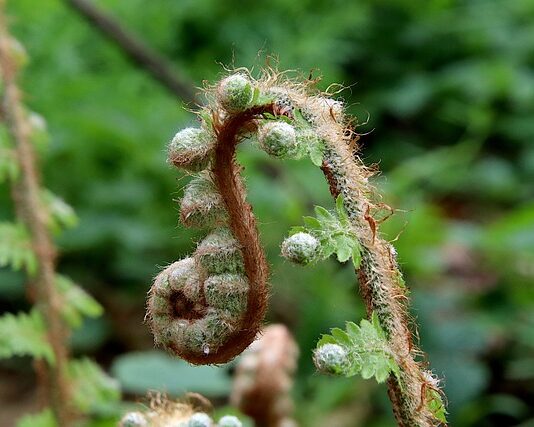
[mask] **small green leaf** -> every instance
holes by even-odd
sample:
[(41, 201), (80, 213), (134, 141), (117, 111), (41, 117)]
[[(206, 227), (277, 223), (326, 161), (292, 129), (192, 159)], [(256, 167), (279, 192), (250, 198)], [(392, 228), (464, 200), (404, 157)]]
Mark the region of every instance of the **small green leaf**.
[(390, 368), (389, 364), (387, 365), (382, 365), (376, 370), (375, 375), (376, 380), (378, 383), (382, 383), (390, 376), (390, 372), (391, 368)]
[(41, 412), (36, 414), (32, 414), (26, 415), (21, 418), (17, 421), (16, 427), (56, 427), (58, 426), (54, 416), (50, 409), (46, 409)]
[(336, 250), (337, 258), (339, 262), (345, 262), (351, 257), (352, 253), (352, 244), (351, 239), (344, 235), (339, 235), (334, 237), (336, 244)]
[(321, 230), (322, 228), (321, 224), (317, 218), (309, 216), (306, 216), (302, 218), (306, 226), (312, 230)]
[(280, 121), (282, 121), (289, 124), (292, 124), (292, 119), (290, 117), (283, 115), (278, 115), (280, 116), (276, 116), (276, 119)]
[(315, 206), (314, 211), (316, 215), (318, 220), (322, 222), (325, 221), (331, 221), (335, 220), (335, 218), (328, 210), (323, 207), (319, 206)]
[(371, 321), (364, 319), (357, 325), (351, 322), (346, 322), (346, 332), (336, 328), (332, 330), (332, 335), (324, 335), (318, 343), (318, 347), (327, 344), (336, 344), (342, 346), (347, 349), (347, 354), (348, 363), (342, 366), (341, 374), (349, 377), (354, 375), (359, 374), (365, 379), (374, 377), (379, 382), (383, 382), (392, 374), (399, 375), (399, 369), (394, 360), (384, 333), (380, 325), (376, 314), (372, 312)]
[(43, 358), (53, 365), (54, 361), (54, 355), (51, 347), (47, 340), (47, 332), (45, 324), (41, 314), (36, 308), (28, 313), (19, 313), (16, 315), (8, 313), (0, 317), (0, 358), (8, 358), (17, 355), (17, 356), (30, 355), (36, 358)]
[(351, 338), (359, 339), (359, 337), (361, 332), (359, 326), (353, 322), (346, 322), (346, 328), (347, 332)]
[(19, 166), (16, 155), (15, 151), (12, 146), (6, 127), (0, 124), (0, 184), (6, 180), (15, 181), (19, 174)]
[(342, 194), (339, 194), (337, 198), (336, 199), (336, 212), (340, 221), (343, 225), (348, 226), (350, 225), (349, 219), (343, 203), (344, 203), (344, 200)]
[(202, 119), (208, 129), (210, 129), (212, 126), (213, 120), (212, 116), (211, 111), (207, 110), (208, 109), (204, 109), (199, 112), (200, 119), (201, 118)]
[(361, 259), (361, 248), (358, 242), (357, 244), (353, 245), (352, 250), (352, 258), (353, 264), (356, 269), (360, 269)]
[(30, 276), (35, 274), (38, 266), (38, 262), (32, 248), (32, 244), (30, 235), (24, 225), (19, 223), (1, 222), (0, 225), (0, 267), (10, 266), (15, 270), (25, 269)]
[(254, 87), (253, 96), (252, 98), (251, 105), (257, 105), (258, 99), (259, 101), (260, 94), (260, 90), (258, 87)]
[(361, 369), (361, 375), (363, 379), (369, 379), (373, 377), (375, 373), (375, 366), (369, 363), (367, 363), (363, 365)]
[(289, 231), (289, 235), (293, 235), (300, 232), (307, 232), (307, 230), (305, 227), (301, 226), (292, 226)]
[(49, 213), (49, 218), (48, 227), (54, 232), (58, 232), (64, 229), (74, 228), (78, 223), (78, 218), (72, 207), (65, 202), (65, 201), (48, 190), (44, 190), (41, 195), (43, 202)]
[(335, 339), (336, 343), (345, 346), (349, 346), (352, 344), (351, 340), (349, 336), (346, 332), (341, 329), (337, 328), (333, 328), (332, 330), (331, 328), (331, 334)]
[(107, 413), (120, 399), (120, 390), (119, 383), (104, 372), (99, 365), (86, 358), (70, 361), (68, 368), (68, 373), (74, 393), (73, 394), (73, 401), (77, 408), (84, 414), (92, 414)]
[(71, 327), (76, 328), (82, 326), (83, 316), (85, 316), (93, 318), (101, 316), (103, 312), (102, 306), (90, 295), (65, 276), (57, 275), (56, 278), (56, 284), (63, 299), (63, 303), (61, 306), (62, 317), (68, 322)]
[(338, 343), (336, 339), (333, 336), (324, 334), (326, 335), (322, 335), (317, 344), (317, 347), (320, 347), (324, 345), (325, 344), (336, 344)]
[(320, 145), (316, 144), (312, 144), (309, 148), (309, 155), (312, 162), (315, 166), (320, 167), (322, 166), (323, 160), (323, 153), (322, 148)]
[(334, 241), (329, 238), (325, 238), (327, 239), (321, 240), (321, 245), (322, 257), (325, 259), (329, 257), (333, 254), (334, 254), (336, 250), (336, 246)]
[(447, 423), (446, 415), (447, 413), (446, 409), (440, 394), (435, 389), (429, 389), (427, 392), (427, 405), (428, 409), (432, 412), (436, 419), (444, 423)]

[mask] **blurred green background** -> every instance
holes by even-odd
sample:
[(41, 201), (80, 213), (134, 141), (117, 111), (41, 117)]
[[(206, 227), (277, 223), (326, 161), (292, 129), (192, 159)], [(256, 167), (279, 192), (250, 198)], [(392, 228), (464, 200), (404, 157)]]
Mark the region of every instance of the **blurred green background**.
[[(436, 374), (444, 380), (452, 426), (534, 426), (534, 0), (300, 0), (242, 1), (234, 0), (100, 0), (96, 3), (174, 63), (179, 72), (199, 87), (203, 80), (215, 81), (223, 72), (221, 64), (261, 68), (268, 53), (279, 57), (279, 67), (323, 76), (320, 89), (336, 82), (350, 87), (340, 94), (361, 124), (363, 158), (366, 163), (379, 163), (382, 172), (376, 181), (387, 203), (400, 211), (382, 226), (390, 240), (401, 234), (396, 244), (412, 295), (414, 317), (420, 324), (420, 342)], [(187, 179), (166, 165), (165, 145), (175, 132), (195, 120), (182, 103), (133, 63), (60, 0), (17, 0), (8, 2), (13, 32), (26, 47), (32, 59), (21, 81), (29, 107), (46, 117), (50, 138), (40, 144), (45, 185), (72, 205), (81, 219), (78, 227), (63, 234), (58, 241), (62, 254), (59, 268), (91, 292), (106, 307), (105, 317), (89, 321), (72, 337), (73, 353), (93, 357), (121, 381), (125, 397), (132, 400), (157, 387), (177, 396), (185, 390), (202, 392), (223, 406), (230, 386), (229, 368), (200, 371), (152, 352), (152, 338), (143, 322), (145, 297), (153, 276), (168, 263), (191, 252), (202, 234), (179, 226), (177, 202)], [(279, 257), (279, 245), (290, 226), (299, 224), (315, 205), (333, 206), (321, 173), (308, 161), (279, 163), (246, 146), (239, 153), (272, 270), (272, 296), (268, 321), (288, 324), (302, 348), (294, 394), (297, 418), (302, 426), (394, 426), (385, 388), (369, 381), (322, 377), (315, 374), (310, 355), (319, 334), (365, 315), (351, 264), (341, 266), (332, 260), (310, 268), (293, 267)], [(7, 420), (32, 409), (34, 382), (28, 359), (0, 363), (0, 405)], [(0, 310), (13, 311), (27, 308), (22, 276), (0, 269)], [(10, 216), (9, 191), (0, 188), (0, 219)]]

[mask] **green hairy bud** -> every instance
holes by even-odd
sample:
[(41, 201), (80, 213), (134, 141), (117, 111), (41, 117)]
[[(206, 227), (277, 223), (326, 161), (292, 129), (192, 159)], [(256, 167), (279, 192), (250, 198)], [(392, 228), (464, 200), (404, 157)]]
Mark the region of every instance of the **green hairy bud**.
[(253, 89), (250, 80), (242, 74), (234, 74), (222, 80), (219, 85), (217, 91), (217, 99), (226, 111), (233, 113), (243, 111), (249, 107), (253, 98)]
[(227, 219), (227, 214), (222, 197), (216, 188), (209, 174), (207, 173), (201, 173), (200, 175), (191, 180), (184, 190), (184, 195), (181, 202), (180, 215), (181, 221), (185, 226), (192, 227), (210, 227), (224, 224)]
[(242, 423), (241, 422), (237, 417), (229, 415), (226, 415), (221, 418), (218, 422), (218, 427), (242, 427)]
[(119, 427), (148, 427), (149, 423), (143, 414), (139, 412), (131, 412), (124, 415), (122, 419), (120, 420)]
[(282, 255), (287, 259), (297, 264), (306, 265), (316, 260), (319, 254), (320, 244), (319, 240), (309, 233), (299, 232), (285, 239), (282, 244)]
[(337, 344), (325, 344), (315, 349), (313, 356), (313, 360), (316, 367), (320, 372), (334, 374), (342, 374), (345, 368), (349, 363), (347, 350), (343, 347)]
[(186, 348), (195, 353), (207, 355), (221, 346), (225, 341), (235, 330), (234, 324), (241, 318), (231, 318), (224, 310), (208, 309), (205, 316), (197, 320), (187, 323), (183, 323), (183, 327), (177, 322), (177, 332), (173, 337), (176, 343)]
[(290, 158), (297, 157), (299, 153), (299, 147), (297, 141), (295, 128), (288, 123), (275, 121), (271, 121), (262, 126), (259, 135), (259, 143), (261, 148), (271, 156), (279, 158)]
[(173, 263), (159, 274), (156, 278), (153, 288), (153, 293), (157, 296), (164, 298), (168, 298), (173, 291), (177, 292), (181, 291), (189, 298), (196, 300), (198, 299), (198, 284), (200, 281), (199, 273), (193, 258), (186, 258)]
[(211, 427), (213, 426), (213, 422), (211, 418), (205, 413), (201, 412), (197, 412), (192, 415), (188, 422), (187, 426), (190, 427)]
[(249, 286), (245, 276), (229, 273), (218, 274), (207, 278), (204, 284), (204, 293), (207, 305), (217, 308), (226, 310), (231, 313), (241, 313), (246, 309), (247, 301), (247, 294)]
[(210, 156), (214, 146), (214, 141), (212, 136), (204, 129), (188, 127), (178, 132), (171, 141), (168, 148), (168, 156), (169, 160), (174, 166), (194, 172), (200, 171), (206, 168), (209, 164)]
[(195, 259), (204, 270), (210, 275), (228, 272), (232, 273), (243, 272), (244, 268), (242, 254), (238, 243), (229, 230), (225, 228), (219, 228), (207, 236), (199, 245), (195, 253)]

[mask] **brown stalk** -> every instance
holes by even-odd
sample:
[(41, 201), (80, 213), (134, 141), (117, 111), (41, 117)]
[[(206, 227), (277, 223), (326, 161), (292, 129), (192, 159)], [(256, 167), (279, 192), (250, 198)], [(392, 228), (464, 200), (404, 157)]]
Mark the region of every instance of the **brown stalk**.
[(34, 278), (35, 296), (37, 305), (43, 314), (47, 325), (48, 337), (56, 363), (46, 365), (46, 386), (50, 406), (57, 420), (59, 426), (67, 426), (71, 418), (69, 408), (70, 397), (67, 374), (68, 353), (66, 343), (67, 332), (60, 315), (60, 298), (55, 283), (55, 270), (56, 250), (46, 226), (48, 214), (41, 201), (36, 157), (30, 140), (31, 128), (21, 102), (21, 95), (16, 83), (16, 68), (10, 47), (10, 36), (7, 30), (5, 14), (5, 0), (0, 0), (0, 69), (4, 83), (3, 116), (15, 145), (16, 157), (21, 171), (20, 178), (13, 185), (13, 197), (17, 216), (25, 225), (31, 234), (33, 249), (38, 260), (38, 270)]
[(246, 191), (240, 176), (240, 170), (235, 157), (236, 147), (239, 142), (239, 135), (241, 131), (254, 124), (254, 120), (261, 114), (267, 112), (273, 113), (273, 106), (262, 106), (253, 108), (229, 117), (217, 124), (214, 129), (217, 136), (217, 142), (212, 170), (215, 182), (222, 197), (229, 215), (229, 226), (233, 234), (240, 244), (243, 255), (246, 276), (249, 282), (249, 288), (247, 308), (241, 322), (241, 328), (216, 351), (206, 355), (188, 355), (187, 360), (193, 363), (224, 363), (241, 353), (256, 337), (261, 327), (267, 307), (268, 288), (267, 284), (268, 276), (268, 267), (263, 249), (260, 243), (255, 218), (250, 205), (246, 200)]
[(392, 247), (378, 235), (378, 221), (370, 220), (369, 208), (371, 204), (366, 193), (360, 190), (363, 185), (350, 146), (344, 141), (338, 141), (330, 144), (325, 154), (325, 159), (321, 168), (329, 185), (330, 192), (335, 199), (340, 193), (350, 205), (348, 212), (352, 222), (361, 232), (362, 256), (361, 267), (356, 272), (359, 278), (360, 291), (366, 306), (368, 316), (376, 312), (383, 327), (400, 370), (399, 379), (392, 374), (388, 380), (388, 393), (398, 425), (402, 427), (433, 427), (442, 424), (437, 421), (426, 405), (418, 403), (427, 401), (422, 391), (427, 380), (421, 365), (416, 359), (419, 351), (414, 343), (408, 323), (406, 289), (401, 286), (398, 279), (399, 268), (392, 254)]

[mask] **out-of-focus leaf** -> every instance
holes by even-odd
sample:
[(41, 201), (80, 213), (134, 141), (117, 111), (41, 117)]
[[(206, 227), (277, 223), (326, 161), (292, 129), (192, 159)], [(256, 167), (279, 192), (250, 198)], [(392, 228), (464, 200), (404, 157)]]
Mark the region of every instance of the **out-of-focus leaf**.
[(38, 262), (33, 250), (29, 233), (23, 224), (18, 223), (0, 222), (0, 267), (10, 266), (15, 270), (19, 270), (23, 268), (31, 275), (35, 274), (38, 266)]
[(113, 412), (121, 396), (119, 382), (107, 375), (96, 363), (86, 358), (69, 361), (68, 372), (72, 386), (74, 403), (81, 412), (87, 414), (108, 414)]
[(67, 277), (60, 275), (56, 275), (56, 285), (62, 297), (62, 301), (61, 310), (63, 317), (69, 324), (73, 328), (77, 328), (81, 326), (84, 316), (95, 318), (103, 314), (103, 307), (90, 295), (80, 287), (78, 286)]
[(177, 396), (189, 391), (196, 392), (210, 396), (222, 396), (229, 392), (231, 383), (227, 370), (223, 367), (207, 366), (191, 366), (182, 360), (171, 357), (162, 352), (155, 351), (132, 353), (121, 356), (115, 360), (112, 367), (112, 373), (120, 382), (124, 391), (134, 393), (144, 394), (148, 390), (156, 389)]
[(30, 355), (36, 358), (44, 358), (50, 363), (54, 363), (54, 355), (51, 347), (47, 340), (47, 332), (45, 324), (41, 314), (36, 308), (28, 313), (19, 313), (16, 315), (9, 313), (3, 315), (0, 319), (0, 357), (5, 358), (24, 355)]
[(63, 200), (48, 190), (43, 190), (42, 197), (43, 202), (46, 207), (49, 214), (49, 221), (48, 225), (51, 230), (56, 233), (66, 228), (74, 228), (78, 223), (78, 219), (72, 207)]
[(57, 427), (58, 425), (52, 412), (50, 409), (45, 409), (45, 410), (37, 414), (26, 415), (17, 421), (16, 427)]

